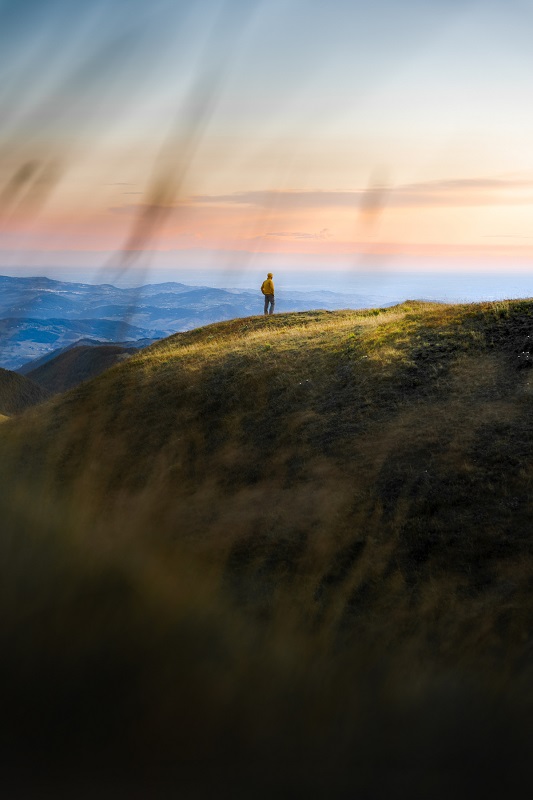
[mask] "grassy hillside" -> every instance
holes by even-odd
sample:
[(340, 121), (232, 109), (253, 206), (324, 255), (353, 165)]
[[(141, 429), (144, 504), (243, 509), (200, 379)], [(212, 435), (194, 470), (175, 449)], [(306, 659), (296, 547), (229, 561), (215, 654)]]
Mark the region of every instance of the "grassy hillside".
[(16, 414), (34, 405), (41, 403), (49, 397), (49, 393), (45, 388), (40, 386), (30, 379), (11, 371), (0, 368), (0, 414), (7, 415)]
[[(191, 785), (191, 795), (226, 790), (233, 797), (309, 794), (313, 796), (474, 796), (486, 786), (518, 795), (526, 771), (532, 703), (531, 676), (533, 589), (531, 514), (533, 376), (527, 347), (533, 324), (533, 301), (449, 306), (412, 302), (386, 310), (305, 313), (241, 319), (170, 337), (44, 407), (1, 425), (0, 482), (8, 534), (2, 539), (2, 585), (6, 594), (4, 682), (12, 686), (5, 746), (13, 758), (41, 741), (43, 719), (49, 723), (44, 762), (68, 756), (74, 782), (87, 757), (112, 772), (119, 763), (133, 782), (154, 773)], [(28, 746), (28, 717), (34, 724)]]
[(52, 393), (60, 393), (72, 388), (82, 382), (97, 376), (111, 367), (134, 354), (138, 348), (128, 348), (116, 345), (93, 346), (81, 345), (62, 352), (55, 357), (33, 369), (24, 372), (29, 378)]

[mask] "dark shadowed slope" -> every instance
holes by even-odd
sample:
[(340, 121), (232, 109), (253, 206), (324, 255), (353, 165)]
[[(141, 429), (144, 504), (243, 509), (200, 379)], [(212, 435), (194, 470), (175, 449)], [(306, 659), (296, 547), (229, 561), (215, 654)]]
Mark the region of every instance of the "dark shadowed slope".
[(0, 414), (9, 415), (18, 413), (49, 398), (50, 394), (47, 390), (30, 379), (11, 371), (0, 368)]
[(532, 704), (533, 541), (531, 536), (533, 461), (533, 380), (527, 346), (533, 324), (533, 302), (518, 301), (466, 306), (436, 306), (414, 302), (375, 311), (317, 312), (242, 319), (172, 336), (52, 402), (0, 427), (0, 497), (11, 536), (2, 539), (1, 584), (8, 600), (2, 644), (4, 685), (10, 685), (10, 702), (3, 714), (6, 750), (23, 761), (38, 751), (45, 765), (68, 753), (73, 785), (87, 762), (104, 770), (106, 752), (121, 766), (124, 783), (155, 774), (203, 788), (207, 797), (227, 788), (229, 797), (275, 796), (352, 797), (475, 797), (490, 791), (517, 797), (528, 771)]
[(46, 354), (27, 363), (15, 370), (19, 374), (26, 375), (71, 349), (77, 347), (96, 347), (109, 346), (118, 347), (133, 351), (139, 350), (154, 343), (157, 339), (140, 339), (129, 342), (113, 342), (109, 343), (95, 339), (87, 338), (82, 338), (62, 348), (58, 348)]
[(52, 393), (59, 393), (74, 387), (84, 381), (97, 376), (106, 370), (130, 357), (137, 352), (137, 348), (129, 348), (116, 345), (86, 346), (82, 346), (70, 348), (36, 368), (26, 372), (26, 375)]

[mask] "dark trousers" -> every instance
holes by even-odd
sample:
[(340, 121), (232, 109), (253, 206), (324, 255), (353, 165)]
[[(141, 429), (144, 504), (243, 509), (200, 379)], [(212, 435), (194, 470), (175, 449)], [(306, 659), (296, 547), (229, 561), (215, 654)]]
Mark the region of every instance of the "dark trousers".
[[(265, 315), (269, 314), (273, 314), (274, 310), (275, 302), (275, 298), (273, 294), (266, 294), (264, 304), (264, 313)], [(270, 309), (268, 308), (270, 304)]]

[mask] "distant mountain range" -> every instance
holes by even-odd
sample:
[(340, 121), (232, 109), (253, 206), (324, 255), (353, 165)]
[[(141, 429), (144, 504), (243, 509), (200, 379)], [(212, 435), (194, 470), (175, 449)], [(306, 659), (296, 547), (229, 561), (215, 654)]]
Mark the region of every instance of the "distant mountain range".
[[(151, 284), (136, 288), (119, 288), (108, 284), (96, 285), (52, 280), (44, 277), (26, 278), (0, 276), (0, 366), (14, 371), (47, 354), (88, 339), (99, 343), (120, 343), (140, 347), (176, 332), (184, 331), (215, 322), (262, 313), (262, 298), (259, 291), (190, 286), (173, 282)], [(375, 295), (347, 295), (324, 291), (306, 292), (281, 292), (276, 300), (276, 311), (302, 311), (318, 308), (329, 310), (348, 308), (362, 308), (393, 304)]]

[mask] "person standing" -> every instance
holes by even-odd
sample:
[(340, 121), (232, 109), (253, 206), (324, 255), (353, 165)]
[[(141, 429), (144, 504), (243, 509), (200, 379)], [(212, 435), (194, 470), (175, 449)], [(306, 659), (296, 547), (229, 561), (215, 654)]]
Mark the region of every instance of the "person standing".
[(264, 305), (264, 315), (273, 315), (275, 303), (274, 291), (273, 274), (269, 272), (267, 275), (267, 279), (262, 283), (261, 290), (265, 298)]

